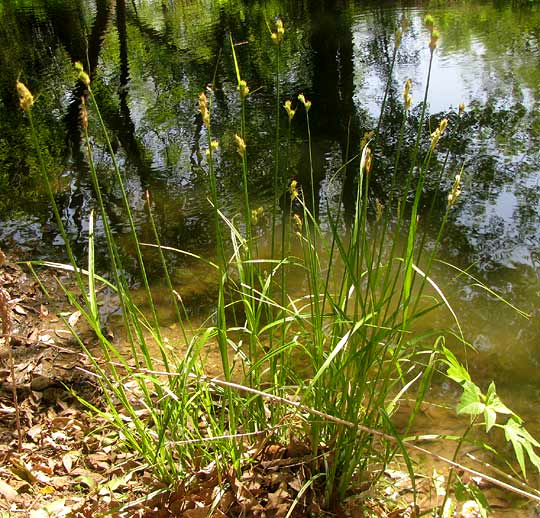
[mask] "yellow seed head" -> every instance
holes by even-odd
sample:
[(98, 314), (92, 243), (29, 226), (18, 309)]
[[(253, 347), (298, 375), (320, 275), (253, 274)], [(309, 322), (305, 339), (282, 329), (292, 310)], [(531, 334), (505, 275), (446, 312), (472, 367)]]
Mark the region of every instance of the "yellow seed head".
[(304, 106), (307, 113), (311, 107), (311, 101), (307, 100), (306, 99), (303, 93), (298, 95), (298, 99)]
[(384, 204), (377, 198), (375, 199), (376, 217), (376, 221), (378, 222), (382, 218), (384, 210)]
[(412, 98), (410, 94), (411, 89), (412, 87), (412, 83), (411, 79), (407, 79), (407, 80), (404, 87), (403, 95), (405, 107), (406, 110), (410, 110), (412, 102)]
[(23, 82), (17, 81), (16, 86), (17, 92), (19, 97), (20, 105), (23, 111), (28, 112), (32, 106), (34, 102), (34, 97)]
[(460, 103), (459, 108), (459, 114), (462, 115), (465, 111), (465, 105), (462, 101), (462, 103)]
[(291, 196), (291, 200), (294, 200), (299, 197), (298, 185), (297, 181), (293, 179), (290, 184), (289, 189), (290, 194)]
[(461, 194), (462, 190), (461, 187), (461, 179), (463, 168), (455, 177), (452, 189), (447, 198), (448, 200), (448, 209), (454, 205)]
[(408, 29), (410, 24), (410, 23), (409, 19), (405, 17), (401, 19), (401, 29), (404, 34)]
[(439, 126), (439, 127), (441, 134), (442, 135), (446, 129), (448, 124), (448, 119), (444, 118), (440, 121)]
[(237, 152), (242, 158), (245, 156), (246, 150), (246, 146), (245, 142), (242, 137), (235, 133), (234, 138), (237, 145)]
[(290, 100), (286, 100), (284, 104), (284, 108), (287, 113), (290, 122), (292, 120), (295, 114), (296, 110), (292, 109)]
[(249, 88), (245, 80), (240, 80), (238, 86), (238, 90), (242, 99), (246, 98), (249, 93)]
[(365, 157), (364, 168), (365, 172), (369, 175), (371, 171), (372, 167), (372, 158), (373, 156), (370, 148), (366, 146), (365, 151)]
[(282, 20), (278, 18), (276, 21), (276, 32), (272, 32), (271, 37), (274, 44), (280, 45), (283, 39), (284, 35), (284, 29)]
[(210, 146), (212, 150), (213, 151), (217, 151), (217, 150), (219, 147), (219, 142), (216, 140), (212, 140)]
[(400, 47), (401, 42), (402, 38), (402, 32), (401, 30), (397, 30), (395, 33), (395, 47), (396, 49)]
[(431, 33), (431, 37), (429, 46), (432, 52), (436, 49), (438, 41), (440, 36), (439, 32), (435, 29), (433, 29)]
[(299, 232), (302, 228), (303, 224), (302, 218), (299, 215), (295, 213), (293, 217), (294, 224)]
[(84, 70), (83, 66), (80, 62), (76, 62), (75, 64), (75, 68), (78, 73), (78, 78), (87, 88), (90, 84), (90, 79), (88, 75)]
[(424, 23), (426, 26), (430, 31), (433, 29), (434, 25), (434, 21), (433, 16), (428, 14), (429, 15), (426, 15), (424, 19)]
[(208, 106), (208, 99), (204, 92), (203, 92), (199, 94), (198, 102), (199, 100), (199, 111), (200, 111), (204, 126), (205, 125), (208, 129), (210, 125), (210, 114)]

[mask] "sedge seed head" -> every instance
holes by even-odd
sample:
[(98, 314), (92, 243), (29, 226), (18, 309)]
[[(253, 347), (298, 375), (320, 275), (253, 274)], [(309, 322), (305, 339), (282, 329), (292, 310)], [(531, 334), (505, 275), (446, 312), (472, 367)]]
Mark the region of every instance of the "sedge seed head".
[(297, 181), (293, 179), (290, 184), (289, 189), (289, 190), (291, 197), (291, 201), (297, 199), (299, 196), (298, 183)]
[(459, 108), (459, 114), (462, 115), (465, 111), (465, 105), (462, 101), (462, 103), (460, 103)]
[(396, 49), (400, 47), (402, 38), (402, 31), (400, 30), (396, 30), (395, 35), (395, 47)]
[(276, 32), (272, 32), (271, 36), (272, 40), (276, 45), (280, 45), (283, 39), (284, 35), (284, 28), (282, 20), (279, 17), (276, 21)]
[(370, 148), (366, 146), (365, 151), (365, 157), (364, 168), (365, 172), (369, 175), (372, 169), (372, 162), (373, 156)]
[(28, 89), (25, 84), (17, 80), (16, 85), (17, 92), (19, 97), (20, 105), (21, 109), (26, 112), (29, 112), (34, 102), (34, 97)]
[(247, 86), (247, 82), (244, 80), (240, 80), (238, 86), (238, 90), (242, 99), (245, 99), (249, 93), (249, 87)]
[(245, 156), (246, 150), (246, 146), (245, 142), (243, 138), (237, 134), (235, 134), (234, 137), (237, 147), (237, 152), (242, 158)]
[(384, 211), (384, 205), (378, 198), (375, 199), (376, 217), (376, 222), (380, 221), (383, 215)]
[(283, 106), (287, 114), (290, 122), (292, 120), (295, 114), (296, 110), (292, 109), (292, 105), (291, 100), (286, 100)]
[(410, 24), (410, 20), (408, 18), (404, 17), (401, 21), (401, 29), (404, 34), (408, 29)]
[(411, 79), (407, 79), (405, 83), (403, 94), (404, 101), (405, 107), (406, 110), (410, 110), (412, 103), (412, 98), (410, 94), (410, 92), (412, 87), (412, 83)]
[(424, 23), (426, 26), (430, 31), (433, 30), (434, 24), (434, 19), (432, 15), (428, 14), (429, 15), (426, 15), (424, 19)]
[(436, 49), (440, 35), (439, 31), (435, 29), (434, 28), (431, 32), (431, 37), (429, 45), (429, 47), (432, 53), (435, 49)]
[(302, 93), (298, 95), (298, 99), (304, 106), (307, 113), (311, 107), (311, 101), (307, 100), (304, 95), (303, 93)]
[(365, 132), (363, 136), (360, 144), (360, 148), (363, 149), (374, 136), (376, 131), (372, 130), (370, 131)]
[(205, 93), (201, 91), (198, 98), (199, 106), (199, 110), (204, 124), (208, 129), (210, 125), (210, 112), (208, 106), (208, 99)]
[(84, 70), (83, 65), (79, 62), (77, 61), (74, 66), (75, 66), (75, 69), (78, 73), (78, 78), (87, 88), (90, 84), (90, 80), (89, 76)]

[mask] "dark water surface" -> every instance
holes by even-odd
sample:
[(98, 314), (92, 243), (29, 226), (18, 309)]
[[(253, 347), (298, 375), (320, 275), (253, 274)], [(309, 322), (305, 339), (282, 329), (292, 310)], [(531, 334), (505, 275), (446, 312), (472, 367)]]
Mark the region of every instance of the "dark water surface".
[[(441, 165), (450, 150), (446, 177), (426, 183), (426, 196), (442, 187), (442, 202), (434, 215), (419, 215), (427, 231), (438, 226), (454, 176), (464, 166), (464, 192), (453, 210), (441, 257), (471, 272), (532, 317), (528, 321), (469, 282), (450, 283), (456, 273), (442, 266), (436, 274), (462, 321), (464, 331), (480, 352), (472, 360), (477, 379), (495, 379), (501, 394), (538, 426), (540, 389), (540, 6), (520, 7), (510, 2), (388, 2), (192, 0), (139, 1), (109, 0), (3, 0), (0, 9), (0, 247), (16, 248), (26, 257), (66, 259), (39, 176), (25, 118), (18, 107), (14, 85), (19, 77), (38, 95), (33, 114), (58, 203), (80, 258), (84, 258), (88, 215), (94, 204), (79, 124), (81, 86), (76, 81), (72, 63), (80, 60), (91, 72), (93, 87), (120, 163), (142, 240), (153, 241), (145, 205), (145, 191), (150, 192), (162, 243), (213, 256), (212, 222), (203, 167), (205, 140), (202, 121), (197, 112), (197, 96), (209, 82), (216, 82), (212, 108), (213, 132), (220, 142), (218, 161), (219, 187), (227, 215), (239, 213), (241, 173), (232, 136), (239, 126), (239, 104), (228, 34), (235, 39), (241, 70), (252, 91), (247, 110), (252, 205), (271, 206), (275, 120), (275, 52), (268, 33), (277, 16), (283, 17), (286, 30), (281, 62), (280, 100), (295, 99), (301, 91), (314, 103), (310, 113), (318, 213), (324, 225), (326, 210), (337, 210), (342, 186), (352, 185), (352, 167), (340, 171), (337, 182), (329, 181), (341, 167), (349, 144), (353, 155), (364, 132), (375, 128), (390, 71), (390, 88), (382, 126), (383, 142), (376, 151), (372, 199), (384, 200), (398, 132), (403, 115), (402, 88), (407, 77), (413, 80), (413, 106), (408, 127), (413, 136), (420, 113), (429, 60), (428, 35), (421, 21), (427, 12), (432, 13), (442, 36), (434, 58), (428, 101), (429, 122), (433, 128), (443, 115), (455, 122), (461, 101), (468, 107), (455, 141), (443, 140), (437, 159)], [(94, 159), (103, 183), (112, 224), (129, 255), (128, 228), (117, 187), (112, 180), (111, 160), (93, 111), (90, 116)], [(177, 256), (171, 258), (173, 278), (183, 289), (193, 314), (205, 314), (216, 285), (195, 263)], [(288, 166), (282, 172), (283, 185), (293, 176), (305, 184), (308, 180), (306, 130), (302, 117), (294, 118)], [(391, 72), (394, 33), (404, 18), (410, 22)], [(287, 117), (283, 110), (281, 123), (284, 153)], [(355, 200), (345, 196), (344, 209), (351, 212)], [(448, 325), (446, 314), (428, 325)]]

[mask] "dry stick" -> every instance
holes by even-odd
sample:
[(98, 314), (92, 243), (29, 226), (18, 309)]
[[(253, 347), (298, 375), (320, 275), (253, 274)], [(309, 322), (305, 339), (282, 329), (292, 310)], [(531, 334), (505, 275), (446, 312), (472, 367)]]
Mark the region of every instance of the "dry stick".
[(4, 288), (0, 288), (0, 315), (2, 319), (2, 335), (4, 338), (7, 349), (9, 362), (9, 366), (11, 374), (13, 403), (15, 408), (15, 413), (16, 425), (18, 436), (18, 451), (22, 452), (22, 433), (20, 421), (20, 412), (17, 394), (17, 389), (13, 357), (11, 345), (11, 328), (12, 330), (9, 303), (10, 297), (8, 292)]
[[(203, 382), (219, 385), (258, 395), (262, 397), (294, 407), (332, 422), (352, 428), (356, 428), (362, 431), (378, 436), (395, 443), (398, 442), (396, 438), (383, 432), (358, 424), (353, 423), (306, 406), (298, 402), (294, 401), (275, 395), (266, 393), (253, 388), (207, 376), (198, 376), (191, 373), (189, 376)], [(470, 468), (406, 441), (401, 442), (405, 447), (421, 452), (430, 456), (449, 465), (462, 470), (472, 475), (480, 477), (489, 482), (497, 486), (532, 500), (540, 503), (540, 496), (531, 493), (511, 485), (485, 474)], [(140, 370), (146, 373), (156, 375), (173, 376), (180, 375), (175, 373), (154, 371), (145, 369)]]

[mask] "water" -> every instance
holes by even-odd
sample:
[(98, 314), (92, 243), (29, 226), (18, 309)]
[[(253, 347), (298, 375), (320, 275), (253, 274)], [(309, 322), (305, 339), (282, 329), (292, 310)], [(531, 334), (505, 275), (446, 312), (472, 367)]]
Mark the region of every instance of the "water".
[[(387, 181), (385, 170), (393, 161), (392, 146), (402, 117), (401, 94), (406, 77), (413, 80), (412, 128), (419, 115), (429, 60), (428, 35), (421, 22), (428, 8), (422, 3), (317, 2), (314, 6), (292, 1), (256, 2), (199, 0), (194, 2), (98, 0), (82, 4), (73, 0), (59, 3), (4, 1), (0, 8), (0, 220), (0, 247), (16, 247), (26, 256), (62, 259), (64, 251), (42, 188), (25, 121), (17, 106), (13, 84), (19, 76), (39, 96), (33, 112), (58, 202), (79, 256), (84, 257), (88, 215), (94, 204), (78, 124), (80, 86), (75, 80), (71, 62), (78, 60), (90, 65), (93, 85), (124, 174), (141, 239), (152, 241), (144, 195), (149, 191), (162, 242), (208, 256), (213, 255), (212, 222), (204, 173), (205, 135), (197, 109), (197, 95), (215, 78), (212, 112), (214, 134), (220, 141), (218, 160), (219, 188), (227, 216), (239, 212), (241, 173), (233, 141), (240, 112), (228, 34), (234, 38), (243, 75), (252, 89), (247, 114), (252, 205), (270, 205), (273, 166), (275, 54), (267, 30), (277, 15), (285, 20), (286, 34), (282, 55), (281, 99), (294, 99), (302, 91), (313, 103), (311, 115), (318, 211), (324, 226), (326, 209), (337, 210), (342, 183), (350, 181), (349, 172), (329, 181), (341, 165), (348, 138), (353, 143), (376, 124), (390, 68), (394, 31), (405, 17), (409, 22), (393, 73), (383, 128), (389, 144), (378, 151), (373, 197), (384, 198)], [(428, 109), (433, 129), (444, 114), (453, 118), (461, 101), (467, 106), (463, 128), (450, 151), (448, 171), (452, 174), (426, 188), (450, 190), (454, 174), (464, 165), (464, 191), (451, 217), (442, 252), (443, 258), (471, 272), (532, 317), (527, 320), (469, 282), (452, 282), (456, 272), (440, 265), (437, 278), (460, 317), (465, 334), (480, 352), (470, 360), (478, 380), (496, 380), (500, 394), (518, 411), (528, 416), (532, 428), (540, 427), (537, 405), (540, 395), (540, 215), (540, 7), (498, 2), (437, 3), (429, 8), (442, 35), (434, 58)], [(126, 219), (111, 172), (111, 160), (94, 116), (90, 114), (94, 158), (105, 189), (113, 227), (129, 254)], [(198, 280), (193, 262), (177, 255), (170, 256), (173, 277), (186, 291), (193, 315), (205, 315), (212, 285)], [(283, 177), (307, 183), (305, 129), (300, 116), (293, 123), (290, 168)], [(427, 228), (438, 223), (426, 220), (426, 210), (419, 217)], [(441, 314), (437, 325), (447, 325), (449, 316)], [(350, 211), (355, 200), (345, 198), (345, 209)], [(282, 111), (282, 134), (286, 133), (286, 113)]]

